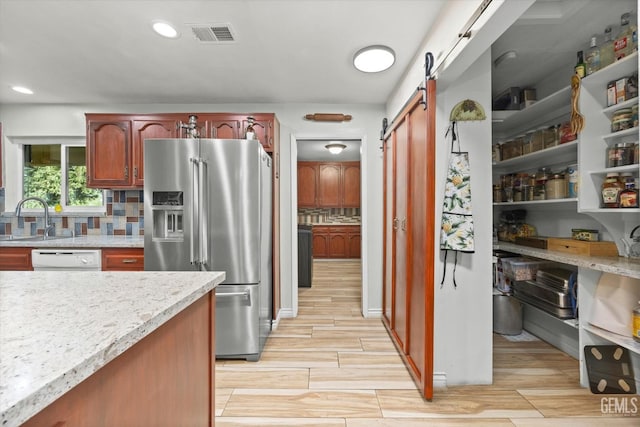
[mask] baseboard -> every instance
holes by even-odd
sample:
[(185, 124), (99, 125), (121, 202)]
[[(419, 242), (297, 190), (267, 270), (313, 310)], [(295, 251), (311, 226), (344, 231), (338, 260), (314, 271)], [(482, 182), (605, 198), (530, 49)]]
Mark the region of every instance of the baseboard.
[(434, 389), (442, 389), (447, 388), (447, 382), (446, 373), (444, 372), (434, 372), (433, 377), (433, 385)]
[(381, 318), (382, 316), (382, 309), (368, 309), (364, 317), (367, 318)]

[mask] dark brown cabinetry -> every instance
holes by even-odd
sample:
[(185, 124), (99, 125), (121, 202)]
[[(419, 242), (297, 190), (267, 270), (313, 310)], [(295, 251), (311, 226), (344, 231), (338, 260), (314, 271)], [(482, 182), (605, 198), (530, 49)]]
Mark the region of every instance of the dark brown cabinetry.
[(417, 93), (400, 114), (387, 132), (384, 139), (384, 223), (383, 302), (383, 321), (419, 389), (425, 398), (430, 400), (433, 396), (433, 322), (434, 276), (435, 204), (434, 176), (435, 140), (435, 81), (430, 79), (427, 83), (427, 110), (422, 105), (422, 93)]
[(133, 174), (131, 183), (135, 187), (142, 187), (144, 184), (144, 140), (148, 138), (174, 138), (177, 134), (178, 121), (171, 119), (152, 119), (148, 120), (133, 120), (133, 155), (132, 162)]
[(347, 208), (360, 206), (360, 162), (329, 163), (321, 162), (298, 162), (298, 207), (305, 208)]
[(120, 188), (132, 186), (132, 159), (133, 155), (132, 142), (131, 121), (123, 118), (98, 116), (94, 117), (87, 116), (87, 143), (86, 147), (87, 183), (87, 187), (106, 188)]
[(318, 206), (318, 196), (317, 192), (318, 186), (318, 164), (314, 162), (298, 162), (297, 171), (297, 183), (298, 207), (303, 208), (314, 208)]
[(361, 240), (360, 226), (356, 225), (351, 225), (335, 226), (313, 226), (313, 254), (314, 258), (360, 258), (361, 250), (360, 244)]
[(141, 248), (104, 248), (102, 251), (102, 271), (144, 271), (144, 250)]
[(32, 248), (28, 247), (0, 247), (0, 271), (28, 271), (32, 270), (31, 254)]

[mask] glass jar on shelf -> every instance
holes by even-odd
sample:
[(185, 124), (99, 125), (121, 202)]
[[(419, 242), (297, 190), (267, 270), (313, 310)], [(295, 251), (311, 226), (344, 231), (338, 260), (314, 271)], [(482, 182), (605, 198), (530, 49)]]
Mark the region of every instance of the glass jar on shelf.
[(624, 186), (619, 177), (619, 173), (612, 172), (607, 173), (606, 178), (603, 183), (601, 188), (602, 200), (602, 204), (604, 208), (619, 208), (620, 198), (619, 200), (620, 194), (624, 188)]
[(534, 200), (546, 200), (546, 183), (549, 177), (549, 173), (547, 168), (543, 167), (538, 170), (535, 175), (535, 183), (534, 196)]
[(545, 195), (547, 200), (566, 198), (566, 185), (565, 180), (564, 173), (555, 173), (550, 175), (548, 179), (545, 184)]

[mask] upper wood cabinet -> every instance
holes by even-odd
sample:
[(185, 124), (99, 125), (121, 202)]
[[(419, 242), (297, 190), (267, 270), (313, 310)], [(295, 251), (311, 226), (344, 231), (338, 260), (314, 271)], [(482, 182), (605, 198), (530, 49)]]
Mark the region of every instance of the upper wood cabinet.
[(142, 187), (144, 183), (144, 140), (150, 138), (175, 138), (177, 134), (178, 121), (170, 119), (158, 119), (154, 120), (133, 120), (133, 159), (132, 166), (133, 170), (132, 183), (133, 187)]
[(334, 163), (321, 163), (318, 169), (319, 173), (318, 198), (318, 205), (322, 207), (331, 208), (337, 208), (341, 207), (342, 197), (342, 185), (341, 174), (342, 168), (340, 164)]
[(297, 185), (298, 207), (305, 208), (314, 208), (318, 206), (318, 164), (314, 162), (298, 162), (297, 173)]
[(124, 118), (87, 115), (87, 141), (86, 145), (87, 187), (106, 188), (123, 188), (132, 187), (132, 160), (133, 156), (132, 141), (131, 120)]
[(360, 162), (329, 163), (321, 162), (304, 162), (298, 162), (298, 208), (341, 208), (360, 207)]
[[(87, 166), (87, 186), (95, 188), (122, 189), (142, 188), (144, 183), (144, 140), (150, 138), (178, 138), (185, 135), (179, 124), (188, 122), (189, 113), (159, 113), (157, 114), (86, 114), (87, 136), (86, 162)], [(273, 113), (242, 114), (234, 113), (192, 113), (197, 116), (201, 138), (240, 139), (244, 138), (249, 116), (254, 118), (254, 132), (266, 151), (274, 156), (274, 162), (279, 165), (279, 153), (275, 152), (275, 142), (279, 137), (279, 122)]]

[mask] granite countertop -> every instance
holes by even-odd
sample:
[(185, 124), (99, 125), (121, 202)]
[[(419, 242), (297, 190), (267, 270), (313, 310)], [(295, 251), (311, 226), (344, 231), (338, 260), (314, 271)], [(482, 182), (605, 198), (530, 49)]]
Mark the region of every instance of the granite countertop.
[(7, 427), (18, 426), (105, 365), (221, 283), (226, 275), (222, 272), (0, 272), (0, 425)]
[(57, 237), (45, 240), (27, 240), (18, 238), (14, 240), (0, 240), (0, 247), (21, 247), (54, 248), (106, 248), (110, 247), (119, 248), (144, 248), (144, 236), (125, 236), (103, 235), (88, 235), (74, 237)]
[(614, 257), (599, 257), (569, 254), (567, 253), (518, 245), (512, 243), (500, 242), (492, 247), (498, 249), (557, 262), (591, 269), (635, 278), (640, 278), (640, 259), (636, 258)]

